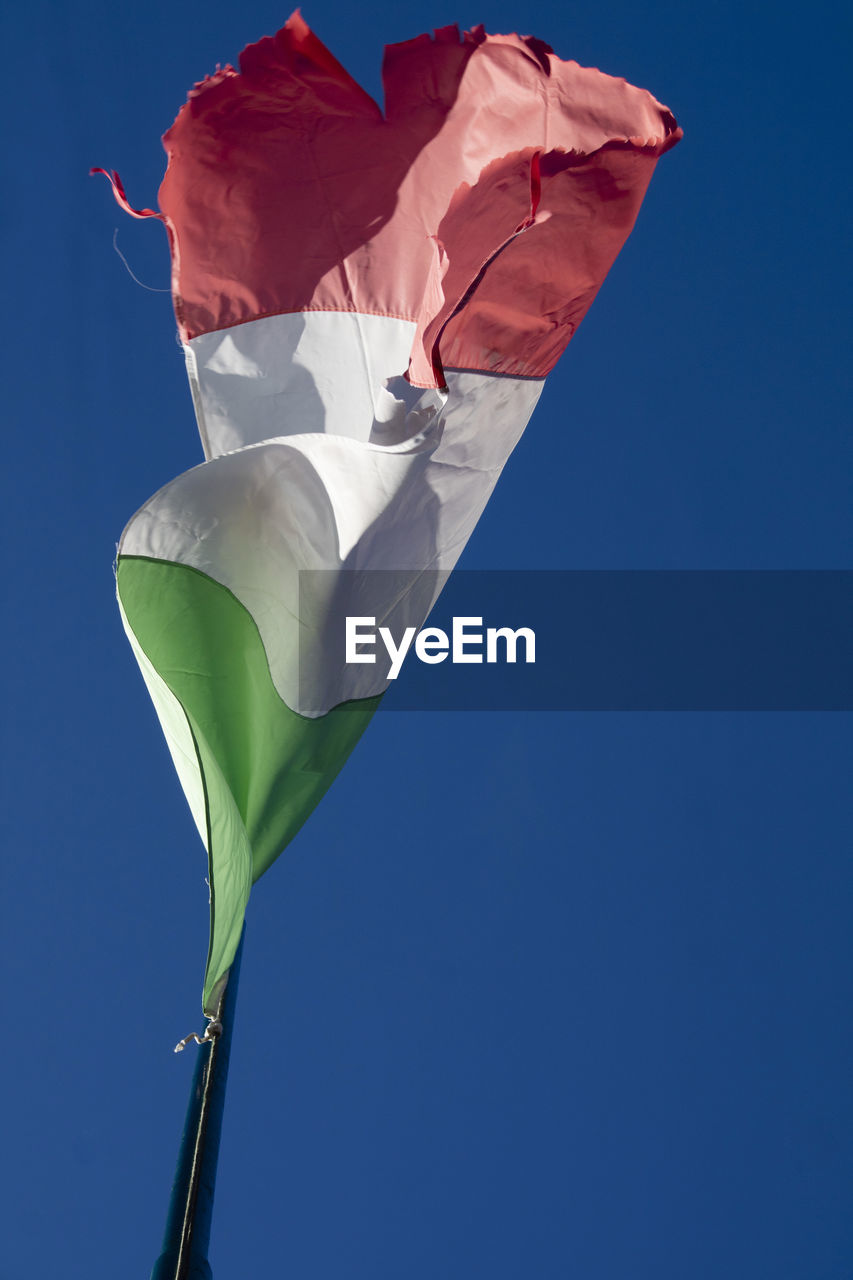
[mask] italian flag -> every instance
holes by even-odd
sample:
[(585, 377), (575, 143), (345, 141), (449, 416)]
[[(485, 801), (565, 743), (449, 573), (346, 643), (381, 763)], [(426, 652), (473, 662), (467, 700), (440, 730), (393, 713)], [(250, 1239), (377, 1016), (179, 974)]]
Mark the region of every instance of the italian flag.
[(368, 614), (397, 634), (407, 625), (420, 626), (468, 539), (552, 369), (586, 311), (632, 227), (658, 157), (681, 137), (671, 113), (645, 91), (557, 57), (539, 39), (446, 28), (385, 50), (385, 112), (357, 85), (296, 13), (279, 33), (246, 48), (238, 71), (228, 66), (195, 86), (164, 141), (169, 161), (156, 212), (131, 210), (114, 175), (115, 195), (130, 213), (161, 218), (171, 241), (174, 305), (206, 461), (167, 484), (131, 519), (118, 546), (117, 585), (122, 617), (209, 858), (211, 928), (203, 1004), (212, 1017), (239, 939), (250, 889), (297, 832), (335, 778), (377, 707), (387, 683), (387, 668), (342, 662), (343, 618)]

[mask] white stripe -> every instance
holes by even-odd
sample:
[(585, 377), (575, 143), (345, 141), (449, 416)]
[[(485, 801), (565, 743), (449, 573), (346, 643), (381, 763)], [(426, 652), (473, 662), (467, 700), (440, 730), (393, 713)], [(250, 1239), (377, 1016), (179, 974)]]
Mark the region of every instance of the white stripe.
[(118, 603), (123, 625), (158, 717), (173, 762), (195, 823), (206, 849), (208, 837), (204, 788), (192, 733), (183, 707), (152, 665), (141, 648), (127, 619), (119, 597)]
[(377, 397), (386, 380), (406, 372), (416, 328), (415, 322), (377, 315), (318, 311), (271, 316), (194, 338), (184, 347), (198, 423), (207, 459), (271, 438), (319, 432), (367, 440), (371, 433)]
[[(148, 556), (191, 565), (228, 587), (253, 616), (264, 644), (273, 682), (288, 707), (313, 718), (344, 701), (374, 695), (386, 688), (388, 663), (342, 665), (345, 615), (375, 616), (398, 636), (403, 625), (421, 626), (444, 578), (424, 579), (423, 570), (449, 571), (456, 562), (536, 404), (543, 382), (451, 371), (445, 408), (434, 413), (435, 393), (427, 393), (407, 416), (413, 435), (390, 446), (322, 433), (293, 435), (250, 446), (204, 464), (177, 478), (152, 498), (130, 522), (120, 545), (120, 554)], [(403, 570), (387, 582), (363, 577), (364, 570)], [(303, 585), (301, 600), (299, 573), (305, 570), (335, 571)], [(363, 572), (341, 579), (340, 569)], [(304, 670), (298, 668), (301, 642)]]

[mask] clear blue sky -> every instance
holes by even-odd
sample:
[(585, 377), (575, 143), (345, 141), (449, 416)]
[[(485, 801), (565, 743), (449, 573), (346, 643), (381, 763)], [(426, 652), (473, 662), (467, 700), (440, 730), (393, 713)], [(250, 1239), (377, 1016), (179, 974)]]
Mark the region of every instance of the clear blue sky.
[[(838, 714), (378, 714), (329, 797), (252, 896), (210, 1254), (216, 1280), (473, 1280), (846, 1280), (853, 1268), (851, 1038), (850, 716)], [(164, 161), (160, 140), (193, 82), (288, 17), (270, 3), (126, 6), (85, 2), (12, 8), (6, 19), (5, 283), (4, 720), (4, 1066), (2, 1280), (146, 1280), (158, 1248), (193, 1061), (171, 1046), (201, 1022), (199, 1000), (207, 932), (205, 860), (115, 609), (111, 561), (124, 522), (153, 491), (201, 457), (168, 294), (140, 290), (113, 251), (113, 238), (146, 285), (169, 286), (163, 229), (122, 216), (92, 165), (118, 168), (132, 203), (154, 205)], [(686, 139), (660, 163), (635, 231), (556, 372), (462, 561), (467, 568), (850, 568), (848, 83), (843, 5), (619, 3), (448, 8), (316, 0), (304, 17), (367, 88), (378, 94), (381, 45), (448, 22), (535, 33), (569, 57), (646, 86), (677, 115)]]

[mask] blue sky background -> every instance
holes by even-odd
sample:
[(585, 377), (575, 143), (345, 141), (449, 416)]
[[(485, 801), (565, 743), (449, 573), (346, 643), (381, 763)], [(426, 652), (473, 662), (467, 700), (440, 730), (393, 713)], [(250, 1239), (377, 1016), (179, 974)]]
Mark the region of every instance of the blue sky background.
[[(310, 1280), (566, 1280), (848, 1280), (853, 1273), (851, 1035), (850, 715), (835, 714), (380, 713), (318, 813), (255, 891), (250, 907), (210, 1257), (216, 1280), (272, 1275)], [(111, 561), (122, 526), (150, 493), (201, 458), (169, 297), (138, 288), (113, 250), (113, 233), (140, 280), (167, 289), (168, 254), (161, 226), (125, 218), (90, 165), (118, 168), (133, 204), (153, 204), (165, 161), (159, 140), (192, 83), (288, 16), (266, 0), (176, 6), (153, 0), (143, 6), (34, 4), (6, 14), (5, 382), (4, 621), (3, 1202), (6, 1209), (0, 1279), (144, 1280), (157, 1256), (193, 1059), (171, 1056), (174, 1041), (202, 1023), (198, 1007), (207, 936), (206, 862), (115, 610)], [(646, 86), (675, 112), (687, 136), (659, 165), (636, 229), (557, 371), (464, 557), (465, 568), (850, 568), (848, 83), (843, 5), (619, 3), (448, 8), (316, 0), (304, 16), (365, 87), (378, 94), (381, 45), (449, 22), (539, 34), (558, 52)]]

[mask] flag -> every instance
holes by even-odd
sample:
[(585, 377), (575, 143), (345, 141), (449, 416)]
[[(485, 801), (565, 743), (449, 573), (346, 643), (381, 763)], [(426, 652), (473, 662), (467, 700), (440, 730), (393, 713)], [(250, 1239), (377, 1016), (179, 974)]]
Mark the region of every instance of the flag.
[(554, 365), (579, 324), (633, 225), (657, 159), (681, 137), (671, 113), (643, 89), (559, 58), (539, 39), (446, 28), (385, 49), (383, 112), (295, 14), (280, 32), (246, 48), (239, 61), (196, 84), (164, 141), (169, 160), (157, 211), (131, 209), (115, 174), (115, 195), (129, 212), (162, 219), (171, 245), (173, 300), (206, 461), (167, 484), (131, 519), (118, 546), (117, 589), (124, 625), (148, 687), (209, 860), (211, 929), (202, 1004), (211, 1015), (237, 944), (251, 887), (294, 836), (332, 782), (374, 713), (387, 683), (387, 666), (342, 661), (342, 619), (354, 613), (375, 616), (378, 623), (420, 626), (469, 537)]

